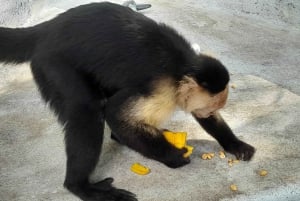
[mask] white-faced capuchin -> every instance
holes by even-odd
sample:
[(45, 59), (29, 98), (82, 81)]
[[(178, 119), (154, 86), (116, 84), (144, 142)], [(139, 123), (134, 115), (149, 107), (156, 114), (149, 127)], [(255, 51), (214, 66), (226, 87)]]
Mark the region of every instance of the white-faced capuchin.
[(57, 115), (59, 120), (64, 126), (67, 160), (66, 175), (64, 186), (83, 200), (94, 201), (120, 200), (125, 201), (138, 200), (133, 193), (112, 187), (113, 178), (108, 178), (96, 183), (89, 183), (89, 176), (94, 169), (99, 157), (103, 140), (104, 122), (106, 121), (112, 131), (112, 138), (149, 158), (159, 161), (172, 168), (176, 168), (185, 165), (191, 161), (183, 156), (187, 148), (178, 149), (166, 141), (159, 126), (177, 107), (192, 114), (202, 127), (219, 142), (226, 151), (235, 155), (237, 159), (250, 160), (255, 151), (253, 147), (238, 139), (224, 121), (218, 111), (227, 102), (229, 75), (225, 67), (217, 60), (211, 57), (195, 53), (188, 42), (173, 29), (163, 24), (158, 23), (128, 8), (110, 3), (93, 3), (71, 9), (49, 21), (27, 28), (0, 28), (0, 61), (18, 63), (30, 61), (32, 73), (44, 100), (48, 102)]

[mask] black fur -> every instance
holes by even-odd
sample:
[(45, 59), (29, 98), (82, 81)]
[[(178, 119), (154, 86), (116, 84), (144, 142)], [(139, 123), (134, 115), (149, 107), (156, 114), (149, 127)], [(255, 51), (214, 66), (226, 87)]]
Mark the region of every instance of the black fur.
[(240, 140), (235, 136), (230, 128), (226, 123), (221, 116), (217, 116), (213, 115), (205, 119), (201, 119), (194, 116), (195, 118), (198, 122), (210, 135), (216, 139), (225, 150), (226, 151), (230, 153), (235, 155), (237, 159), (247, 161), (251, 159), (255, 152), (255, 149), (250, 145)]
[[(149, 128), (159, 134), (160, 130), (141, 124), (130, 126), (119, 116), (120, 112), (126, 112), (126, 103), (131, 101), (138, 96), (148, 96), (151, 92), (151, 82), (157, 78), (165, 75), (170, 76), (179, 81), (185, 75), (192, 75), (198, 83), (213, 93), (222, 92), (229, 80), (228, 72), (220, 62), (212, 58), (201, 55), (195, 55), (189, 44), (177, 32), (165, 25), (159, 24), (148, 18), (127, 8), (109, 3), (94, 3), (71, 9), (51, 20), (29, 28), (20, 28), (16, 29), (0, 28), (0, 61), (17, 63), (31, 61), (31, 66), (34, 78), (45, 101), (49, 102), (52, 108), (58, 116), (60, 122), (65, 125), (65, 135), (67, 159), (67, 169), (65, 185), (69, 190), (84, 200), (95, 201), (119, 200), (126, 201), (137, 200), (134, 195), (124, 190), (114, 188), (110, 178), (94, 184), (89, 183), (89, 177), (97, 162), (101, 149), (103, 134), (104, 120), (108, 123), (114, 133), (123, 133), (122, 137), (114, 136), (119, 141), (147, 156), (162, 162), (171, 167), (178, 167), (188, 163), (189, 159), (182, 156), (186, 149), (179, 150), (170, 145), (161, 135), (155, 135), (148, 133)], [(205, 127), (218, 126), (219, 130), (212, 132), (222, 133), (222, 126), (198, 121)], [(226, 147), (231, 141), (232, 133), (228, 132), (229, 140), (218, 139), (221, 144)], [(232, 149), (232, 153), (245, 151)]]
[(33, 55), (35, 45), (37, 42), (38, 37), (34, 28), (14, 28), (16, 29), (6, 28), (0, 27), (0, 61), (9, 62), (19, 63), (23, 62), (28, 61), (31, 59), (32, 53)]

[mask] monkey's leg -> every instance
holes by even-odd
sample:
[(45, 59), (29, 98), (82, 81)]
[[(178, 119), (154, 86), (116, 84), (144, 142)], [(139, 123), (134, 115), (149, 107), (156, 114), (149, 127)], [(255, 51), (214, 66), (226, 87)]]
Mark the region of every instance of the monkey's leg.
[(89, 176), (94, 169), (99, 157), (103, 139), (104, 117), (104, 98), (101, 93), (94, 88), (75, 70), (57, 61), (53, 62), (43, 58), (35, 58), (32, 63), (32, 70), (36, 81), (44, 98), (47, 100), (58, 115), (60, 119), (65, 126), (65, 139), (67, 159), (67, 166), (65, 182), (65, 187), (83, 200), (90, 201), (125, 200), (126, 201), (135, 201), (136, 199), (133, 194), (124, 190), (113, 188), (112, 183), (113, 179), (109, 178), (94, 184), (89, 182)]
[(161, 131), (153, 126), (146, 124), (141, 121), (138, 121), (133, 118), (130, 113), (130, 108), (128, 108), (128, 103), (135, 101), (135, 97), (137, 93), (138, 89), (126, 89), (120, 91), (113, 96), (108, 101), (106, 105), (105, 114), (106, 120), (112, 131), (117, 137), (120, 143), (124, 144), (147, 157), (154, 159), (163, 163), (170, 167), (174, 168), (182, 166), (190, 162), (189, 158), (184, 158), (183, 155), (187, 152), (187, 148), (179, 149), (175, 148), (174, 146), (167, 142)]
[(226, 123), (218, 112), (213, 115), (207, 118), (198, 118), (194, 115), (195, 118), (199, 123), (210, 135), (214, 137), (225, 150), (226, 151), (235, 155), (238, 159), (242, 160), (246, 160), (246, 161), (251, 159), (255, 152), (255, 148), (248, 144), (240, 140), (235, 136), (230, 128)]

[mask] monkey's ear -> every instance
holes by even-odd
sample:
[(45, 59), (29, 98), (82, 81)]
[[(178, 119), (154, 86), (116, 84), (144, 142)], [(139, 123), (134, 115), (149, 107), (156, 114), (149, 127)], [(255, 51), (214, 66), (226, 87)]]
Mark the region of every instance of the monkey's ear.
[(180, 95), (180, 96), (185, 97), (189, 96), (189, 95), (191, 91), (192, 90), (200, 86), (197, 83), (191, 76), (185, 75), (181, 81), (180, 80), (178, 91)]
[(182, 84), (183, 84), (188, 87), (191, 88), (198, 87), (198, 85), (196, 81), (191, 76), (185, 75), (182, 80), (181, 83)]
[(179, 83), (179, 85), (177, 91), (177, 96), (176, 101), (179, 107), (181, 107), (183, 110), (187, 110), (188, 102), (190, 96), (193, 96), (193, 93), (198, 86), (197, 82), (196, 82), (192, 76), (186, 75), (185, 75)]

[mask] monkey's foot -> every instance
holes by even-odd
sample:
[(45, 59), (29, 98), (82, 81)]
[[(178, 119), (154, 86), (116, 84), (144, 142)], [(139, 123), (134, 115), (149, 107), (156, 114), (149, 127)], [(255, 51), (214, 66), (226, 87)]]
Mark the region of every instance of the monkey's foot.
[(255, 148), (252, 146), (242, 141), (238, 140), (231, 143), (225, 147), (224, 148), (226, 151), (230, 153), (235, 155), (238, 160), (240, 160), (249, 161), (253, 156), (255, 152)]
[(65, 184), (66, 188), (79, 197), (84, 201), (137, 201), (137, 200), (136, 196), (132, 193), (122, 189), (118, 189), (112, 186), (113, 179), (112, 178), (108, 178), (94, 184), (89, 184), (75, 185), (71, 185)]

